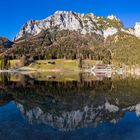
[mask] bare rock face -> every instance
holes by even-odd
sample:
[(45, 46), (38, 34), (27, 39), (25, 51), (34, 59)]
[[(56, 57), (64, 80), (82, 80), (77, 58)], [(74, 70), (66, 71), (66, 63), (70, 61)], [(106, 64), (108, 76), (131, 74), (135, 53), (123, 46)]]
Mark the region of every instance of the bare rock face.
[(104, 31), (104, 38), (108, 38), (106, 37), (111, 36), (117, 33), (119, 31), (117, 29), (113, 27), (110, 27), (105, 30)]
[(18, 34), (16, 35), (15, 40), (16, 40), (26, 35), (32, 35), (34, 36), (38, 34), (43, 30), (52, 29), (56, 28), (59, 31), (63, 30), (76, 31), (82, 33), (82, 34), (93, 33), (100, 35), (106, 38), (109, 36), (114, 34), (120, 30), (123, 26), (119, 19), (118, 20), (115, 16), (101, 17), (95, 16), (95, 15), (91, 13), (87, 14), (83, 14), (77, 13), (70, 11), (71, 12), (63, 11), (58, 11), (54, 13), (54, 15), (48, 17), (48, 18), (41, 20), (31, 20), (26, 23), (22, 28)]
[(135, 28), (122, 29), (122, 31), (135, 36), (138, 38), (140, 38), (140, 22), (136, 22), (135, 26), (133, 27)]
[(140, 22), (137, 22), (134, 28), (134, 33), (136, 37), (140, 38)]

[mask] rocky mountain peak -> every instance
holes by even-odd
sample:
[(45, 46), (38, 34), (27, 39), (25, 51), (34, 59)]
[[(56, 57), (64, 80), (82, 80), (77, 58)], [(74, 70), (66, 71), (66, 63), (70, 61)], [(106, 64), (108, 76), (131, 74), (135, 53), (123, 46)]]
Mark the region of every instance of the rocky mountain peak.
[[(26, 35), (27, 34), (34, 36), (38, 34), (43, 30), (52, 29), (57, 28), (58, 31), (64, 30), (75, 31), (85, 34), (89, 33), (90, 34), (94, 33), (95, 34), (100, 35), (106, 38), (107, 37), (110, 35), (112, 35), (118, 31), (118, 28), (122, 28), (122, 23), (114, 16), (109, 16), (108, 18), (102, 17), (98, 17), (93, 14), (94, 13), (84, 14), (78, 13), (70, 11), (56, 11), (53, 15), (46, 18), (47, 19), (39, 20), (31, 20), (26, 23), (22, 28), (18, 34), (16, 35), (15, 40), (16, 40)], [(115, 21), (113, 21), (111, 20), (115, 19)]]
[(135, 30), (134, 33), (136, 37), (140, 38), (140, 22), (136, 22), (134, 29)]
[(121, 20), (116, 17), (117, 16), (112, 15), (109, 15), (107, 18), (111, 20), (114, 20), (119, 21)]

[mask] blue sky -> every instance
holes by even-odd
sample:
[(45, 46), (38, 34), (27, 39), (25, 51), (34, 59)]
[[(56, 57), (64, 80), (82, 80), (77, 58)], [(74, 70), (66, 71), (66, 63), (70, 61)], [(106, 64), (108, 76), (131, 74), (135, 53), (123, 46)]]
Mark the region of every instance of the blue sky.
[(120, 18), (123, 22), (126, 27), (133, 26), (134, 26), (136, 21), (140, 21), (140, 0), (1, 0), (0, 3), (0, 36), (4, 36), (10, 39), (12, 39), (20, 29), (23, 24), (28, 20), (33, 19), (42, 19), (54, 13), (55, 11), (59, 10), (76, 11), (74, 12), (87, 13), (92, 12), (97, 15), (107, 16), (108, 15), (113, 14)]

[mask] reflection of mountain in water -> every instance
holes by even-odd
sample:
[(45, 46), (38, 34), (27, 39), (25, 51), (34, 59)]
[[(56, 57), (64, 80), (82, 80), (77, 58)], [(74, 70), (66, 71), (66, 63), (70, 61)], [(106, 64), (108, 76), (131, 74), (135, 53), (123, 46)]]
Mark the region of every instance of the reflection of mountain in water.
[(124, 116), (126, 111), (135, 111), (138, 116), (140, 115), (140, 96), (139, 92), (140, 90), (139, 83), (140, 85), (140, 80), (131, 78), (121, 79), (116, 78), (111, 80), (111, 79), (106, 78), (101, 81), (87, 81), (83, 80), (79, 81), (67, 81), (63, 82), (51, 81), (39, 81), (31, 79), (27, 76), (22, 76), (21, 81), (9, 81), (7, 77), (2, 83), (1, 81), (1, 91), (0, 89), (1, 104), (4, 104), (10, 100), (14, 100), (17, 104), (18, 107), (25, 117), (32, 123), (43, 123), (49, 125), (62, 131), (70, 131), (86, 127), (95, 127), (99, 124), (105, 122), (110, 122), (115, 123)]
[[(78, 110), (64, 111), (62, 110), (59, 112), (44, 112), (41, 108), (37, 107), (34, 108), (27, 111), (24, 109), (23, 105), (19, 104), (18, 103), (18, 108), (19, 106), (21, 112), (26, 116), (31, 123), (35, 122), (40, 123), (44, 123), (49, 125), (62, 131), (69, 131), (77, 129), (91, 126), (93, 127), (100, 123), (104, 121), (103, 119), (108, 119), (104, 117), (109, 113), (111, 114), (108, 117), (112, 117), (113, 113), (115, 113), (119, 109), (116, 107), (112, 105), (112, 107), (108, 104), (112, 109), (110, 113), (108, 109), (110, 108), (104, 108), (108, 106), (100, 106), (96, 107), (92, 106), (88, 107), (89, 106), (83, 106), (83, 108)], [(118, 109), (116, 111), (116, 108)]]
[(80, 128), (91, 127), (95, 127), (99, 124), (105, 122), (117, 123), (118, 120), (124, 115), (125, 111), (136, 111), (137, 115), (139, 115), (140, 111), (140, 106), (139, 104), (135, 106), (130, 106), (129, 108), (125, 108), (121, 109), (118, 107), (107, 102), (104, 105), (96, 107), (92, 106), (91, 107), (85, 106), (80, 110), (64, 111), (62, 109), (59, 113), (57, 112), (46, 112), (41, 109), (42, 108), (36, 107), (35, 107), (27, 111), (28, 110), (25, 110), (24, 106), (20, 104), (17, 104), (20, 110), (27, 118), (30, 122), (31, 123), (43, 123), (49, 125), (62, 131), (70, 131), (75, 130)]

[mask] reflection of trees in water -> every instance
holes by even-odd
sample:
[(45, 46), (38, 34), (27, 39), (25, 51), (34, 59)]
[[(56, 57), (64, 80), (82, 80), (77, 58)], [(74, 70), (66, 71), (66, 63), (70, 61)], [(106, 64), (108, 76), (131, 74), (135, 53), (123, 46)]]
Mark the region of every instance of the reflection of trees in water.
[(91, 81), (86, 81), (82, 78), (82, 74), (80, 77), (81, 77), (79, 81), (66, 81), (62, 82), (52, 81), (38, 81), (33, 79), (26, 75), (20, 75), (20, 81), (11, 81), (10, 78), (11, 77), (10, 74), (1, 74), (1, 85), (3, 85), (8, 88), (9, 87), (13, 86), (18, 89), (25, 87), (26, 87), (23, 91), (23, 92), (27, 90), (32, 89), (35, 93), (37, 92), (43, 94), (55, 94), (62, 95), (62, 96), (66, 94), (80, 94), (84, 92), (89, 91), (96, 89), (108, 90), (108, 88), (110, 88), (111, 81), (108, 79), (103, 80), (105, 81), (95, 81), (89, 80)]
[(83, 101), (82, 97), (85, 98), (96, 98), (101, 101), (104, 100), (104, 102), (106, 97), (111, 103), (117, 105), (118, 100), (122, 105), (126, 105), (127, 107), (128, 101), (135, 104), (139, 101), (140, 97), (139, 90), (140, 92), (140, 80), (131, 78), (124, 79), (118, 80), (120, 79), (113, 79), (105, 78), (101, 81), (94, 81), (92, 80), (86, 81), (84, 77), (84, 74), (80, 74), (80, 76), (79, 76), (81, 80), (75, 81), (67, 81), (63, 82), (51, 81), (38, 81), (29, 77), (28, 75), (19, 75), (19, 76), (21, 80), (19, 81), (11, 81), (10, 74), (3, 73), (5, 74), (1, 74), (1, 82), (0, 84), (1, 90), (0, 92), (4, 91), (3, 92), (14, 95), (15, 98), (19, 99), (32, 100), (30, 99), (37, 100), (46, 96), (50, 96), (55, 98), (59, 100), (63, 99), (68, 101), (66, 97), (71, 98), (71, 102), (76, 102), (81, 95), (81, 102)]
[(31, 121), (47, 123), (52, 126), (57, 128), (61, 126), (60, 130), (70, 130), (87, 126), (91, 124), (94, 125), (97, 123), (107, 121), (112, 121), (114, 122), (123, 116), (125, 112), (124, 109), (134, 106), (140, 102), (140, 93), (139, 95), (140, 87), (140, 80), (138, 79), (134, 80), (129, 78), (120, 80), (118, 79), (113, 79), (105, 78), (101, 81), (94, 81), (92, 80), (86, 81), (83, 74), (80, 75), (80, 80), (76, 81), (67, 81), (63, 82), (51, 81), (38, 81), (33, 79), (26, 75), (20, 75), (20, 81), (11, 81), (10, 78), (11, 76), (5, 74), (1, 76), (1, 80), (0, 101), (0, 105), (4, 105), (10, 101), (15, 100), (23, 114)]
[(0, 77), (2, 84), (7, 85), (9, 83), (11, 76), (9, 73), (0, 73)]
[[(46, 102), (47, 99), (48, 101), (48, 96), (53, 98), (61, 102), (65, 101), (66, 102), (72, 103), (76, 105), (74, 106), (78, 106), (79, 103), (83, 104), (83, 100), (86, 99), (88, 100), (86, 100), (90, 105), (90, 100), (92, 93), (93, 95), (95, 91), (104, 90), (102, 91), (106, 91), (110, 90), (107, 88), (110, 88), (111, 82), (109, 79), (105, 79), (104, 81), (85, 81), (82, 74), (80, 77), (81, 77), (81, 80), (77, 81), (67, 81), (63, 82), (51, 81), (38, 81), (33, 79), (26, 75), (20, 75), (20, 81), (11, 81), (10, 79), (10, 75), (6, 74), (2, 74), (1, 77), (3, 79), (1, 82), (1, 88), (4, 90), (1, 90), (0, 93), (3, 91), (4, 92), (13, 95), (15, 100), (24, 100), (29, 103), (32, 102)], [(76, 101), (78, 100), (79, 102)]]

